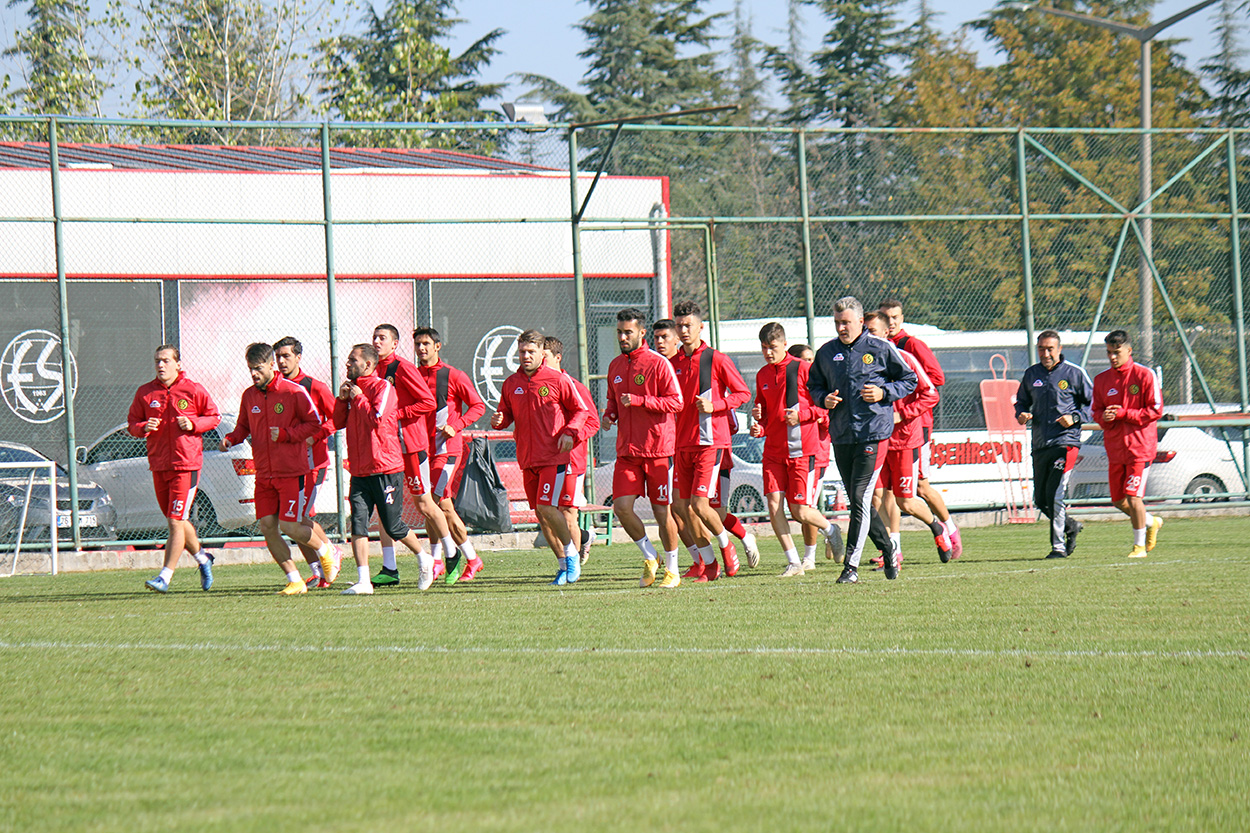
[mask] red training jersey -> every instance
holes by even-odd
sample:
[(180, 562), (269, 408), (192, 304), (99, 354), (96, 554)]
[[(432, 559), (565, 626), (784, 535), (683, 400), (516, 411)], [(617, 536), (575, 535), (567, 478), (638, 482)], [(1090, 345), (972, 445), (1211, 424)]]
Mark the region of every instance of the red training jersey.
[(921, 447), (924, 443), (925, 418), (928, 417), (931, 426), (933, 409), (939, 401), (939, 395), (936, 388), (918, 357), (906, 350), (900, 349), (901, 354), (917, 377), (917, 385), (914, 391), (902, 399), (894, 402), (894, 410), (898, 417), (891, 440), (890, 448), (908, 449)]
[(314, 437), (315, 441), (312, 447), (313, 457), (313, 469), (316, 470), (329, 467), (328, 440), (335, 432), (333, 420), (333, 413), (335, 405), (335, 397), (329, 386), (319, 380), (314, 379), (301, 371), (298, 375), (289, 380), (304, 388), (309, 394), (322, 420), (321, 430)]
[[(1156, 454), (1158, 438), (1156, 424), (1163, 414), (1161, 394), (1154, 374), (1149, 368), (1129, 360), (1120, 368), (1110, 368), (1095, 376), (1092, 406), (1094, 420), (1103, 428), (1106, 454), (1109, 463), (1125, 463), (1133, 461), (1151, 462)], [(1113, 421), (1104, 421), (1104, 413), (1108, 405), (1121, 406)]]
[[(313, 451), (307, 440), (318, 435), (322, 427), (321, 417), (307, 391), (301, 386), (277, 374), (264, 390), (252, 384), (242, 393), (237, 426), (225, 437), (234, 446), (249, 438), (257, 477), (266, 479), (298, 477), (308, 473), (313, 468)], [(278, 429), (277, 440), (271, 439), (273, 427)]]
[(435, 411), (435, 401), (419, 371), (414, 363), (393, 352), (388, 358), (380, 360), (375, 370), (375, 375), (388, 381), (394, 386), (397, 396), (398, 429), (402, 434), (403, 452), (410, 455), (428, 449), (428, 437), (424, 418)]
[[(755, 404), (762, 408), (762, 417), (759, 422), (764, 438), (764, 459), (780, 462), (790, 458), (818, 456), (818, 441), (817, 414), (807, 389), (807, 382), (810, 365), (787, 354), (777, 364), (766, 364), (757, 372)], [(786, 411), (798, 409), (799, 425), (789, 425), (786, 421)]]
[(352, 477), (394, 473), (404, 470), (398, 433), (397, 394), (393, 386), (383, 378), (376, 376), (362, 376), (353, 381), (362, 393), (350, 400), (336, 399), (334, 414), (335, 429), (347, 428), (346, 439)]
[(562, 371), (574, 387), (584, 406), (589, 412), (589, 416), (583, 425), (577, 432), (576, 437), (577, 443), (569, 453), (569, 473), (576, 475), (585, 474), (588, 463), (587, 445), (589, 441), (598, 431), (600, 427), (600, 419), (592, 396), (588, 388), (566, 371)]
[[(484, 415), (486, 406), (467, 374), (440, 361), (431, 366), (415, 365), (435, 401), (435, 410), (424, 418), (428, 445), (431, 456), (462, 456), (464, 440), (461, 433), (465, 427), (474, 423)], [(451, 426), (456, 433), (450, 438), (442, 434), (445, 426)]]
[[(652, 458), (673, 456), (676, 442), (676, 415), (683, 406), (683, 397), (672, 363), (644, 343), (630, 353), (618, 355), (609, 363), (607, 403), (603, 413), (617, 424), (617, 456)], [(621, 406), (620, 399), (623, 394), (631, 395), (631, 405)]]
[[(220, 413), (204, 387), (181, 372), (168, 387), (156, 379), (140, 387), (137, 391), (129, 409), (127, 427), (132, 436), (145, 438), (150, 471), (198, 471), (202, 465), (203, 442), (201, 435), (215, 428), (220, 422)], [(162, 420), (156, 430), (146, 434), (144, 429), (148, 419), (154, 417)], [(176, 422), (180, 416), (188, 417), (193, 425), (190, 431), (184, 431)]]
[[(939, 388), (944, 385), (945, 380), (944, 373), (932, 349), (924, 342), (918, 338), (908, 335), (905, 330), (901, 330), (889, 340), (902, 351), (910, 352), (924, 369), (934, 387)], [(923, 427), (931, 429), (934, 424), (934, 409), (930, 408), (923, 418)]]
[(504, 417), (500, 429), (515, 423), (514, 435), (518, 464), (523, 468), (537, 468), (545, 466), (569, 464), (570, 452), (560, 452), (557, 445), (560, 436), (567, 435), (577, 441), (584, 425), (594, 413), (588, 399), (584, 401), (568, 376), (543, 364), (531, 376), (520, 370), (508, 377), (501, 389), (498, 412)]
[[(671, 359), (683, 398), (683, 406), (676, 416), (676, 442), (678, 447), (702, 446), (720, 448), (730, 448), (732, 433), (730, 423), (734, 410), (750, 399), (750, 390), (730, 358), (701, 342), (693, 354), (687, 355), (683, 347)], [(713, 414), (704, 414), (698, 411), (694, 400), (698, 396), (713, 402)]]

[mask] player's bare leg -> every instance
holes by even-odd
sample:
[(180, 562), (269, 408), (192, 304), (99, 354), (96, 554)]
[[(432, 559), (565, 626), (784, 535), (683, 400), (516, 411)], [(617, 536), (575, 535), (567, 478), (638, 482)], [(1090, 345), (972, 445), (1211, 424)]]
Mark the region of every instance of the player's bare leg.
[(782, 546), (787, 563), (786, 569), (778, 576), (784, 578), (804, 575), (804, 571), (789, 528), (789, 519), (785, 513), (785, 495), (781, 492), (770, 492), (765, 496), (770, 522), (775, 535)]
[(556, 555), (561, 568), (552, 583), (559, 586), (574, 582), (580, 577), (580, 564), (576, 546), (573, 545), (572, 533), (564, 513), (560, 507), (546, 505), (540, 503), (535, 509), (543, 528), (544, 534)]

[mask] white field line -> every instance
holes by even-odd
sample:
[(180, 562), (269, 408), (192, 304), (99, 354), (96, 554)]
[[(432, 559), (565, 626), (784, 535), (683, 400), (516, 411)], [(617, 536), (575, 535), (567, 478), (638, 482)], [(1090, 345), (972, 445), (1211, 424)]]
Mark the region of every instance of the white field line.
[(1105, 658), (1110, 659), (1250, 659), (1250, 650), (1166, 651), (1132, 651), (981, 649), (938, 648), (934, 649), (833, 647), (817, 648), (750, 646), (715, 648), (674, 646), (650, 648), (626, 648), (589, 646), (517, 647), (402, 645), (352, 646), (280, 644), (258, 644), (122, 642), (0, 641), (0, 650), (20, 651), (132, 651), (137, 652), (270, 653), (500, 655), (566, 655), (655, 656), (662, 655), (715, 657), (742, 655), (890, 657), (1025, 658), (1047, 657), (1063, 659)]

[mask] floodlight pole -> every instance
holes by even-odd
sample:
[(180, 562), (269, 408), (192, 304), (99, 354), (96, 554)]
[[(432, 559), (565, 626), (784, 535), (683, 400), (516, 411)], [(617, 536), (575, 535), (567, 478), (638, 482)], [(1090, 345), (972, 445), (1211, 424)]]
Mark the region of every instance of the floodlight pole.
[(1218, 0), (1204, 0), (1163, 21), (1149, 26), (1135, 26), (1089, 15), (1041, 5), (1026, 3), (1016, 6), (1022, 10), (1034, 10), (1104, 29), (1133, 38), (1140, 43), (1140, 106), (1142, 134), (1140, 140), (1140, 176), (1139, 205), (1142, 245), (1139, 260), (1139, 286), (1140, 336), (1134, 347), (1140, 361), (1148, 366), (1153, 363), (1153, 279), (1150, 263), (1153, 258), (1153, 235), (1150, 198), (1153, 192), (1152, 163), (1152, 78), (1151, 68), (1152, 54), (1151, 42), (1161, 31), (1215, 3)]

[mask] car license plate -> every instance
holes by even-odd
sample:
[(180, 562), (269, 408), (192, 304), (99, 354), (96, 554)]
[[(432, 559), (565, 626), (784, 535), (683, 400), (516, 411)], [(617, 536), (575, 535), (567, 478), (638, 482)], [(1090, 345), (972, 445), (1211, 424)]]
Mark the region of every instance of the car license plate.
[[(93, 514), (79, 514), (79, 524), (80, 528), (94, 528), (98, 526), (98, 522), (97, 517)], [(57, 515), (57, 527), (60, 529), (67, 529), (71, 527), (72, 523), (72, 515), (68, 513)]]

